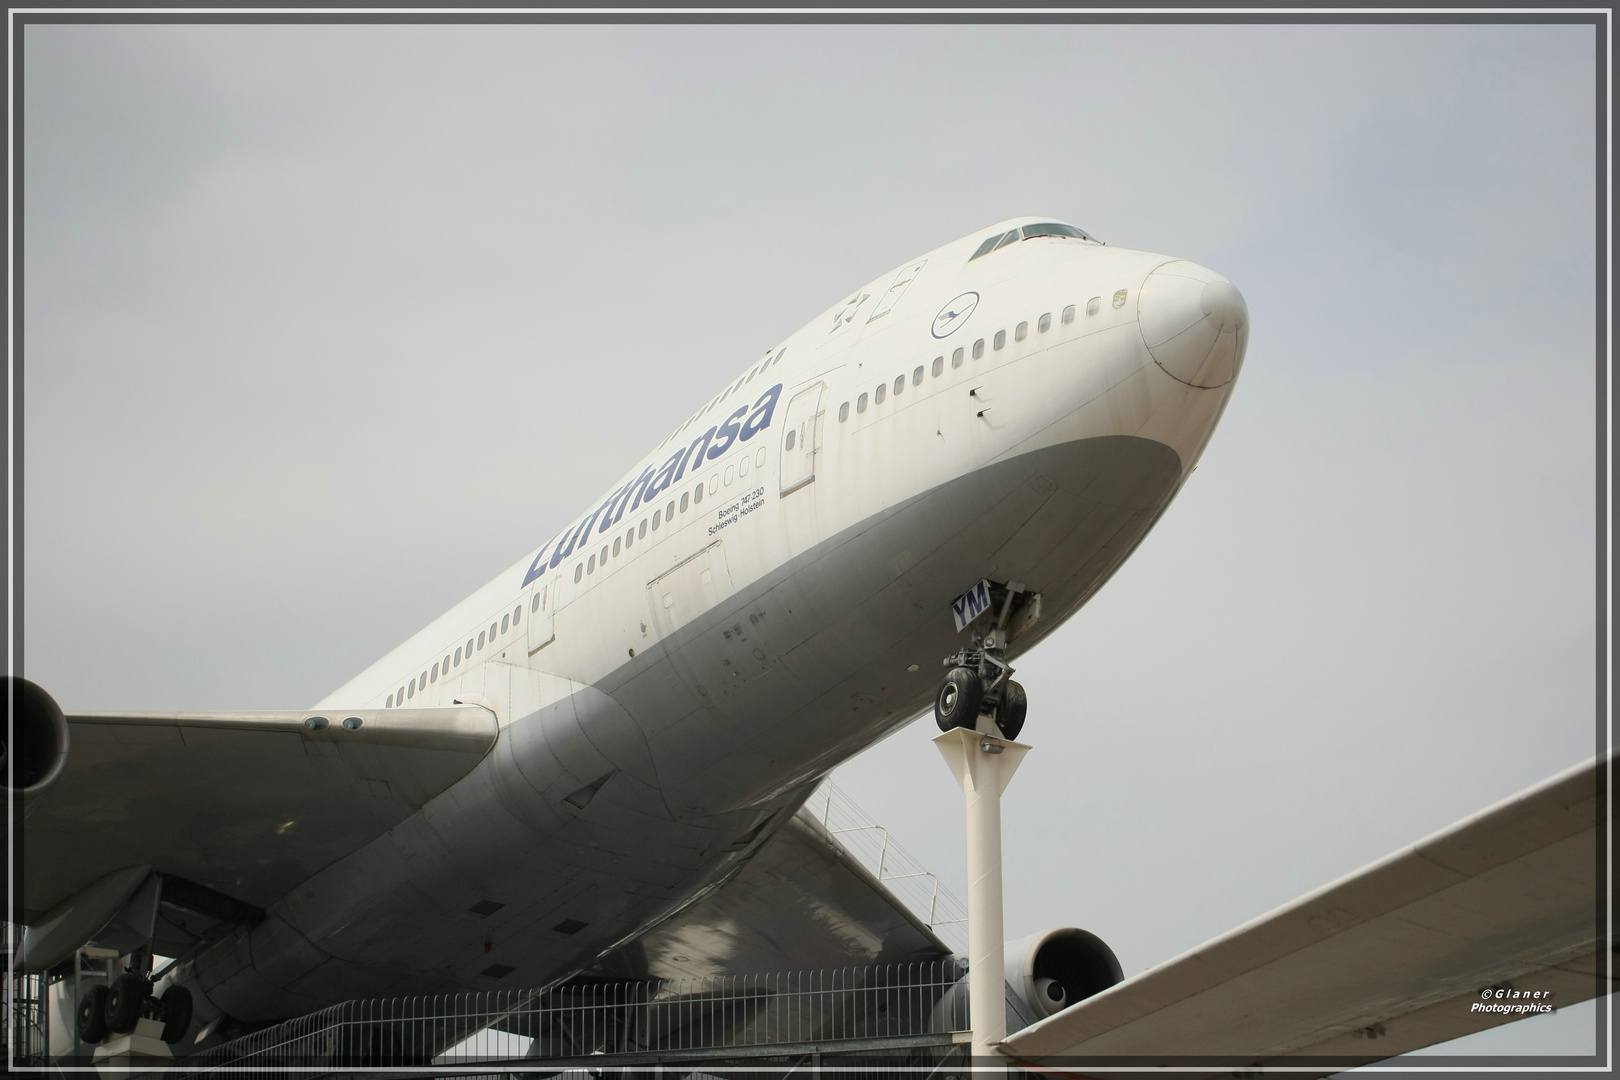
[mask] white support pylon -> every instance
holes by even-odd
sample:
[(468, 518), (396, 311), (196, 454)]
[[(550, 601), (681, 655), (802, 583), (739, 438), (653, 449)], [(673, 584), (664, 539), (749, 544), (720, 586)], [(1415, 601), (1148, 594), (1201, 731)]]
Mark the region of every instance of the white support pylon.
[(970, 1025), (972, 1029), (972, 1057), (975, 1065), (991, 1062), (998, 1056), (995, 1047), (1006, 1039), (1004, 934), (1000, 799), (1030, 746), (967, 728), (956, 728), (933, 739), (965, 795), (966, 831)]

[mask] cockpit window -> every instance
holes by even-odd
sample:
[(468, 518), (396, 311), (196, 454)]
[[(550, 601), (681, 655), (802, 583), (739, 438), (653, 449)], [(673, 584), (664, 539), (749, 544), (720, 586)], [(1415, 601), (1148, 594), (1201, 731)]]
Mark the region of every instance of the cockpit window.
[(968, 261), (976, 259), (1017, 241), (1040, 237), (1069, 237), (1097, 242), (1094, 237), (1071, 225), (1055, 222), (1048, 222), (1029, 225), (987, 238)]
[(1093, 238), (1081, 230), (1073, 226), (1061, 223), (1052, 222), (1027, 225), (1022, 228), (1023, 239), (1028, 239), (1043, 236), (1057, 236), (1070, 237), (1089, 240)]
[(1015, 230), (1010, 233), (993, 235), (985, 240), (971, 257), (969, 261), (976, 259), (994, 250), (1000, 242), (1006, 240), (1008, 236), (1017, 237), (1017, 231)]

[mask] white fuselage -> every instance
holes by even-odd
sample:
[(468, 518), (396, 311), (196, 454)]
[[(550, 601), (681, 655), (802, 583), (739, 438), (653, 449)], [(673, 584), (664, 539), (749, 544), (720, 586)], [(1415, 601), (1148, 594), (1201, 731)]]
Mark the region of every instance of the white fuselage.
[[(502, 736), (481, 766), (393, 831), (309, 879), (253, 930), (202, 955), (186, 976), (217, 1009), (248, 1020), (282, 1016), (352, 996), (489, 985), (492, 957), (530, 986), (569, 976), (692, 898), (756, 849), (826, 771), (918, 713), (931, 701), (943, 658), (960, 645), (948, 603), (981, 578), (1016, 582), (1043, 594), (1041, 623), (1014, 645), (1025, 649), (1078, 609), (1147, 533), (1197, 461), (1227, 401), (1246, 338), (1246, 311), (1226, 279), (1189, 263), (1069, 237), (1031, 237), (970, 260), (985, 237), (1049, 219), (1019, 218), (938, 248), (855, 291), (743, 370), (564, 529), (320, 703), (321, 708), (483, 704), (499, 718)], [(500, 904), (499, 916), (464, 926), (455, 916), (485, 899)]]

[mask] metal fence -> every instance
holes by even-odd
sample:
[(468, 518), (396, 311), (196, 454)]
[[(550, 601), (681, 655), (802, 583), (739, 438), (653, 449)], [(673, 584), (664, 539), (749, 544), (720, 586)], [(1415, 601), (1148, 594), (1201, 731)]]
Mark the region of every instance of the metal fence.
[(738, 1057), (742, 1051), (887, 1051), (951, 1046), (950, 1034), (967, 1029), (966, 995), (957, 988), (966, 970), (954, 961), (761, 975), (564, 986), (547, 990), (515, 990), (348, 1002), (278, 1025), (182, 1060), (186, 1074), (196, 1076), (226, 1073), (470, 1066), (499, 1061), (525, 1065), (586, 1060), (601, 1066)]
[(24, 973), (17, 970), (15, 956), (19, 947), (22, 926), (6, 922), (3, 927), (3, 956), (8, 975), (4, 992), (6, 1021), (0, 1032), (0, 1060), (9, 1065), (39, 1065), (48, 1062), (50, 1036), (46, 975)]

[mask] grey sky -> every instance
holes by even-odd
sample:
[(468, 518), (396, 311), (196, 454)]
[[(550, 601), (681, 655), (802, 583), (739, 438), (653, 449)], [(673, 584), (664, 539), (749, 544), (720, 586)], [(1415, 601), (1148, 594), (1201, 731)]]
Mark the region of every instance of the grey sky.
[[(25, 670), (70, 709), (296, 707), (319, 698), (551, 534), (731, 375), (846, 292), (922, 251), (1014, 214), (1054, 214), (1115, 244), (1186, 256), (1231, 276), (1253, 313), (1246, 369), (1201, 467), (1154, 533), (1098, 598), (1022, 664), (1034, 746), (1006, 806), (1009, 937), (1071, 922), (1102, 934), (1134, 973), (1592, 754), (1595, 695), (1594, 85), (1592, 31), (1574, 27), (1069, 27), (30, 27), (25, 34)], [(960, 798), (922, 721), (842, 768), (839, 781), (925, 863), (960, 880)], [(1579, 1049), (1591, 1009), (1520, 1023), (1468, 1046)]]

